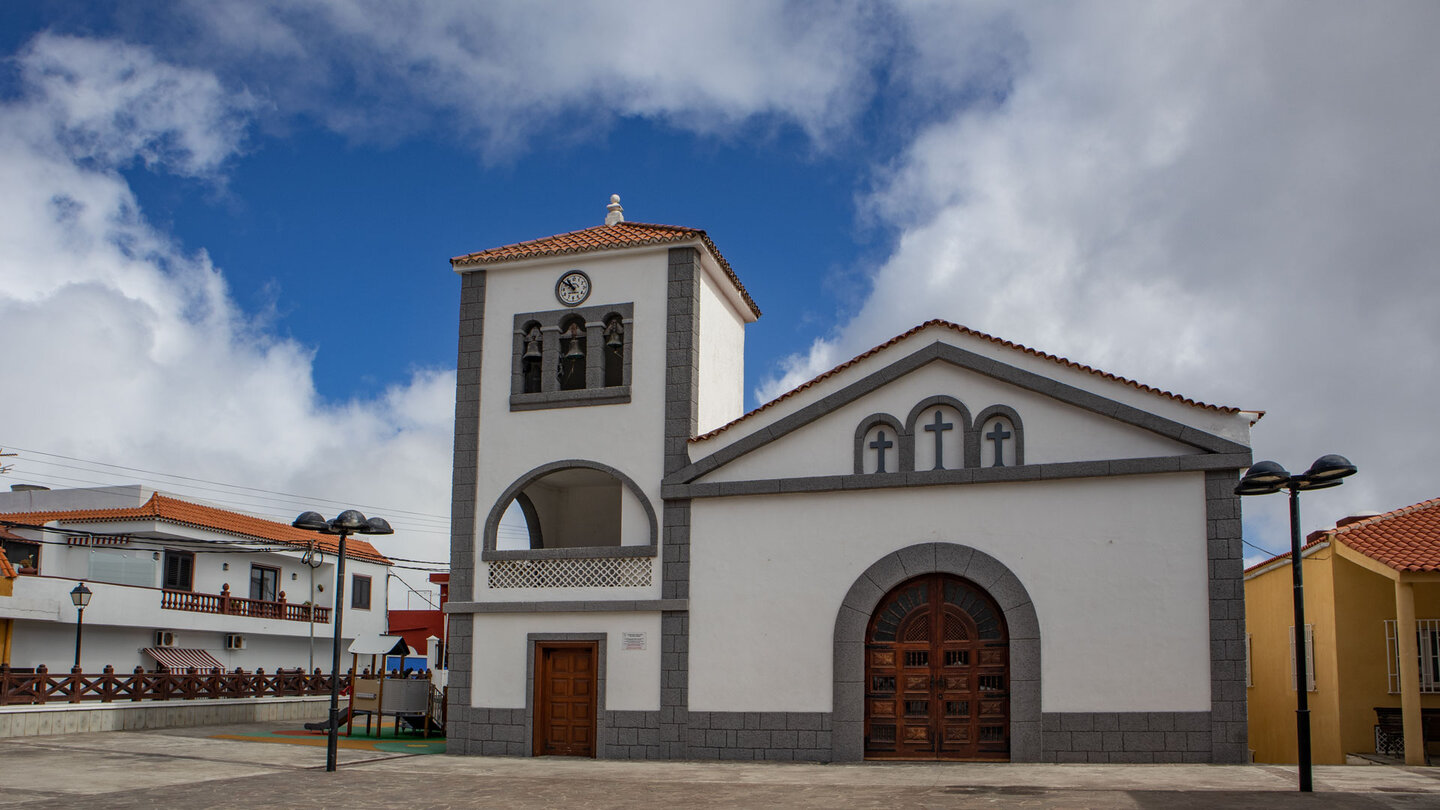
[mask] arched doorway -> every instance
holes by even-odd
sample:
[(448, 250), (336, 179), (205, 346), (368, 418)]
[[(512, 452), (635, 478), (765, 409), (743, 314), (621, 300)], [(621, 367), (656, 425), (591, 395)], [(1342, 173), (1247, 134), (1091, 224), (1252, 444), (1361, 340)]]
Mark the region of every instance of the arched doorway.
[(1009, 641), (1004, 615), (989, 595), (968, 580), (945, 574), (930, 574), (904, 581), (881, 599), (869, 622), (865, 638), (865, 758), (876, 759), (1008, 760), (1010, 756), (1010, 705)]

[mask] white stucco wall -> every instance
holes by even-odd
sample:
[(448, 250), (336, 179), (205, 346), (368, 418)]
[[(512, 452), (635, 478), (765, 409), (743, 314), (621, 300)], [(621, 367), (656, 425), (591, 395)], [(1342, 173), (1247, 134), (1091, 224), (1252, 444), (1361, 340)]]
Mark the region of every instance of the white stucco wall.
[(693, 503), (691, 548), (690, 653), (690, 706), (699, 711), (831, 711), (833, 634), (837, 611), (850, 586), (871, 564), (888, 553), (917, 543), (954, 542), (981, 550), (1005, 564), (1027, 588), (1036, 606), (1042, 638), (1042, 710), (1048, 712), (1119, 711), (1207, 711), (1210, 707), (1208, 588), (1203, 473), (893, 490), (699, 499)]
[[(1160, 394), (1144, 390), (991, 341), (961, 334), (949, 328), (934, 325), (812, 386), (796, 396), (789, 397), (753, 414), (738, 426), (692, 446), (692, 459), (711, 453), (788, 416), (807, 405), (841, 389), (936, 341), (941, 341), (987, 358), (1073, 386), (1242, 444), (1249, 444), (1250, 417), (1244, 413), (1235, 414), (1194, 406)], [(969, 400), (962, 396), (962, 400), (976, 413)], [(1193, 397), (1203, 392), (1180, 392)], [(1247, 406), (1251, 403), (1215, 403)]]
[[(597, 613), (510, 614), (482, 614), (475, 617), (473, 646), (472, 705), (493, 708), (523, 708), (526, 704), (525, 674), (531, 653), (527, 640), (529, 633), (606, 633), (605, 698), (602, 710), (655, 710), (659, 709), (660, 687), (661, 622), (659, 613)], [(622, 633), (645, 633), (647, 641), (645, 650), (622, 650)]]
[(743, 413), (744, 387), (744, 335), (745, 321), (725, 296), (716, 279), (709, 272), (701, 274), (700, 305), (697, 436), (733, 420)]
[[(544, 464), (565, 459), (592, 460), (614, 467), (637, 483), (658, 515), (660, 510), (659, 483), (662, 473), (668, 249), (577, 256), (551, 261), (499, 265), (487, 269), (480, 414), (479, 459), (476, 493), (477, 532), (483, 531), (485, 519), (505, 490), (528, 472)], [(631, 400), (627, 403), (510, 412), (512, 334), (515, 314), (563, 309), (553, 295), (558, 276), (573, 269), (584, 270), (592, 281), (592, 292), (582, 307), (633, 302)], [(580, 599), (578, 589), (548, 589), (523, 595), (515, 589), (488, 589), (485, 562), (477, 562), (475, 600)], [(643, 517), (643, 509), (622, 508), (622, 534), (625, 544), (634, 544), (634, 529), (649, 543), (648, 519), (637, 528), (636, 513)], [(650, 588), (628, 588), (610, 598), (659, 598), (660, 584), (657, 576)]]
[[(219, 661), (227, 671), (238, 667), (250, 672), (263, 667), (268, 673), (280, 669), (311, 668), (310, 641), (308, 637), (267, 637), (263, 639), (246, 633), (247, 645), (244, 650), (225, 650), (224, 633), (218, 630), (183, 629), (174, 631), (177, 648), (203, 649)], [(156, 662), (139, 651), (153, 645), (153, 629), (91, 622), (92, 613), (87, 608), (82, 639), (82, 668), (85, 673), (100, 673), (107, 664), (123, 674), (132, 672), (137, 664), (150, 671)], [(73, 663), (75, 635), (74, 608), (65, 623), (16, 620), (11, 656), (11, 666), (34, 667), (44, 664), (53, 672), (68, 672)], [(332, 627), (327, 624), (316, 624), (313, 665), (328, 673), (331, 663)], [(347, 628), (342, 644), (342, 670), (349, 669), (351, 662), (349, 656), (343, 654), (355, 634)]]
[[(1026, 464), (1163, 456), (1194, 453), (1196, 448), (937, 360), (699, 479), (703, 482), (846, 474), (853, 473), (854, 435), (861, 422), (874, 413), (888, 413), (903, 424), (915, 405), (933, 395), (949, 395), (961, 401), (975, 418), (989, 405), (1007, 405), (1018, 411), (1024, 430)], [(933, 467), (933, 436), (919, 427), (933, 415), (933, 408), (921, 416), (916, 428), (917, 458), (925, 459), (922, 471)], [(887, 470), (898, 470), (898, 445), (888, 451)], [(875, 454), (867, 443), (865, 472), (874, 472)], [(888, 439), (895, 441), (894, 432), (886, 428)], [(751, 430), (746, 422), (734, 429)], [(695, 448), (691, 458), (700, 458)]]

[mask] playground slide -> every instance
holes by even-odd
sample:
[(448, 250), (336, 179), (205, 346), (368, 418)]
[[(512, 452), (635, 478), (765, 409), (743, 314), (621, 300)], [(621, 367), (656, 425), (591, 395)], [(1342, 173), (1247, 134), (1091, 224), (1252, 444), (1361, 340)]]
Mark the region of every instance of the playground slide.
[[(305, 723), (303, 727), (307, 730), (318, 731), (328, 731), (332, 728), (328, 718), (318, 722)], [(349, 722), (351, 713), (351, 708), (347, 706), (340, 711), (338, 718), (338, 725), (343, 725)]]

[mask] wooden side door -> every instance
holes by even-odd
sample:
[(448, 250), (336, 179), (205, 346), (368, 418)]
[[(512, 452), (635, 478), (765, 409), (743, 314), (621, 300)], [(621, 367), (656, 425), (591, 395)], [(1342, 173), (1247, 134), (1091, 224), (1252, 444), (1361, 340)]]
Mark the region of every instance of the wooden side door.
[(597, 642), (543, 642), (536, 644), (533, 752), (536, 756), (549, 755), (595, 757), (597, 702)]

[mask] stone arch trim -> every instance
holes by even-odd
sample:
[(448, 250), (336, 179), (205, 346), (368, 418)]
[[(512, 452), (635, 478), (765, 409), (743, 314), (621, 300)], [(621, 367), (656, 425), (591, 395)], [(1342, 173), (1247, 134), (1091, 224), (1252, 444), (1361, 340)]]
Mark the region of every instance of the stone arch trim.
[[(492, 506), (484, 524), (482, 555), (497, 551), (496, 537), (499, 523), (509, 503), (527, 486), (545, 475), (562, 470), (580, 468), (591, 469), (607, 474), (621, 482), (637, 499), (644, 509), (648, 520), (650, 541), (648, 548), (652, 557), (658, 547), (658, 521), (653, 505), (637, 483), (618, 469), (599, 462), (581, 459), (568, 459), (540, 465), (521, 476), (505, 490)], [(644, 549), (648, 547), (631, 547), (621, 546), (616, 549)], [(613, 549), (589, 549), (587, 552), (601, 552)], [(607, 556), (603, 553), (587, 553), (587, 556)], [(616, 556), (628, 556), (628, 552), (622, 552)], [(518, 552), (505, 552), (511, 555)]]
[(539, 519), (538, 513), (531, 500), (524, 492), (520, 491), (515, 494), (515, 502), (520, 506), (526, 520), (530, 546), (531, 550), (544, 548), (542, 529)]
[(864, 637), (871, 615), (881, 599), (900, 583), (922, 574), (941, 573), (965, 578), (985, 591), (1001, 608), (1010, 633), (1011, 735), (1011, 762), (1041, 762), (1040, 629), (1036, 611), (1026, 588), (1009, 568), (983, 551), (954, 543), (927, 543), (909, 546), (886, 555), (868, 567), (849, 589), (837, 614), (834, 636), (832, 761), (857, 761), (863, 759), (864, 697)]
[[(1015, 459), (1015, 466), (1024, 465), (1024, 428), (1018, 412), (1012, 407), (1000, 403), (986, 408), (977, 415), (969, 433), (974, 433), (974, 466), (980, 466), (980, 444), (983, 440), (982, 432), (986, 422), (992, 418), (1001, 417), (1010, 422), (1013, 434)], [(967, 449), (971, 445), (967, 437)]]
[(896, 432), (895, 448), (897, 452), (895, 469), (886, 471), (890, 473), (907, 471), (913, 468), (913, 442), (904, 425), (895, 417), (887, 413), (875, 413), (864, 418), (858, 424), (854, 441), (854, 475), (864, 474), (865, 437), (870, 430), (879, 425), (889, 427)]
[[(913, 449), (916, 434), (917, 422), (927, 409), (939, 406), (948, 407), (955, 410), (960, 414), (961, 422), (959, 429), (961, 451), (960, 468), (968, 468), (978, 466), (978, 432), (975, 428), (969, 409), (957, 398), (947, 395), (934, 395), (922, 400), (913, 407), (906, 420), (906, 433), (912, 437), (911, 444)], [(911, 465), (906, 469), (915, 470), (914, 454), (912, 450)], [(972, 456), (977, 462), (971, 463)]]

